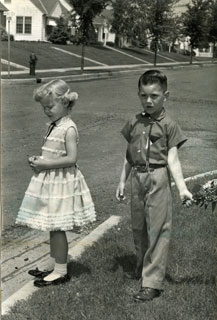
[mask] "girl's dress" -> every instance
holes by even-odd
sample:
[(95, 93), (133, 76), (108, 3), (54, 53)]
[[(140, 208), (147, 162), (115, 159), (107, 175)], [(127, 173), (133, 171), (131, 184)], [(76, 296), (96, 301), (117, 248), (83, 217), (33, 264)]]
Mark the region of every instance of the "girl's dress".
[[(28, 226), (35, 229), (51, 231), (56, 230), (72, 230), (74, 226), (81, 226), (94, 221), (96, 217), (94, 205), (92, 200), (90, 192), (82, 174), (77, 166), (73, 167), (45, 170), (33, 175), (25, 195), (17, 216), (16, 223)], [(75, 123), (68, 117), (63, 117), (57, 125), (53, 129), (50, 134), (45, 140), (42, 150), (42, 157), (46, 160), (57, 159), (66, 156), (66, 142), (65, 140), (67, 131), (70, 127), (74, 128), (77, 134), (77, 144), (78, 142), (78, 132)]]

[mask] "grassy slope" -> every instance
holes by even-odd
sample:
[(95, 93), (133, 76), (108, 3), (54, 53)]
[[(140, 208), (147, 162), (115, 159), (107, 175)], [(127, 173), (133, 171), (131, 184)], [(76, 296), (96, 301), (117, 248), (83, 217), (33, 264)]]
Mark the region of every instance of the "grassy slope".
[[(80, 58), (55, 50), (53, 47), (60, 48), (78, 55), (81, 55), (81, 47), (72, 44), (64, 46), (65, 45), (54, 45), (49, 43), (27, 42), (11, 42), (11, 61), (27, 67), (29, 67), (29, 56), (31, 52), (35, 52), (38, 58), (36, 69), (60, 68), (79, 67), (80, 65)], [(143, 62), (101, 46), (87, 46), (85, 49), (85, 57), (109, 65), (141, 64)], [(123, 52), (129, 54), (145, 61), (153, 64), (154, 57), (154, 53), (138, 49), (117, 49)], [(180, 62), (183, 61), (189, 61), (189, 57), (177, 54), (164, 52), (159, 54), (173, 59)], [(2, 58), (7, 60), (7, 42), (2, 42)], [(159, 63), (166, 62), (170, 62), (169, 60), (158, 56), (157, 61)], [(85, 66), (92, 66), (98, 64), (85, 60)], [(195, 60), (199, 60), (196, 57)]]
[[(173, 235), (171, 245), (164, 291), (161, 297), (145, 304), (133, 303), (132, 294), (139, 289), (139, 283), (123, 279), (123, 270), (131, 270), (135, 265), (135, 259), (129, 215), (129, 206), (125, 203), (117, 205), (120, 215), (126, 215), (121, 224), (110, 231), (92, 248), (87, 251), (79, 261), (71, 261), (69, 265), (69, 273), (72, 277), (70, 282), (61, 286), (41, 289), (26, 302), (19, 302), (12, 309), (9, 315), (3, 316), (1, 320), (20, 320), (27, 319), (36, 320), (59, 319), (64, 320), (69, 319), (80, 320), (84, 319), (95, 320), (139, 320), (143, 319), (156, 320), (212, 320), (216, 319), (216, 269), (215, 265), (216, 257), (216, 228), (217, 216), (212, 213), (210, 207), (206, 210), (195, 206), (190, 209), (182, 208), (175, 192), (174, 199)], [(190, 182), (190, 188), (194, 185)]]

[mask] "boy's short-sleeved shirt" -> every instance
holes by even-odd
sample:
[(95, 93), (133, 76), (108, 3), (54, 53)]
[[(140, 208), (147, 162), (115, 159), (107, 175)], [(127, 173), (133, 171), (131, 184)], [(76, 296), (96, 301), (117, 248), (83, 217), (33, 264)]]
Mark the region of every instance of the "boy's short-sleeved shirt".
[(187, 140), (178, 124), (170, 118), (163, 108), (160, 113), (154, 118), (147, 114), (140, 113), (134, 116), (132, 120), (128, 121), (124, 127), (121, 132), (127, 141), (128, 145), (126, 157), (128, 162), (133, 166), (138, 165), (145, 165), (147, 161), (147, 157), (149, 134), (150, 137), (149, 164), (167, 165), (167, 161), (168, 153), (169, 149), (176, 146), (178, 148)]

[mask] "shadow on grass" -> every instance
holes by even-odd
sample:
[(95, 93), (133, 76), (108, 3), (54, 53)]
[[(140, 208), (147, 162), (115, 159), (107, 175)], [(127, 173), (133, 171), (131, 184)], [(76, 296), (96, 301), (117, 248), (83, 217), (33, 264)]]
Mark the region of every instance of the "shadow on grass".
[(91, 272), (90, 268), (76, 261), (70, 261), (68, 265), (68, 274), (70, 278), (73, 277), (77, 277), (77, 278), (83, 274), (86, 273), (86, 274), (90, 274)]
[(114, 260), (112, 268), (110, 270), (113, 272), (117, 271), (120, 268), (118, 267), (122, 267), (123, 271), (126, 272), (135, 271), (136, 265), (136, 256), (132, 254), (128, 255), (127, 255), (116, 257), (115, 256)]
[(175, 285), (180, 284), (186, 283), (187, 284), (200, 284), (211, 285), (215, 285), (216, 283), (216, 279), (214, 275), (209, 275), (206, 277), (203, 276), (205, 275), (198, 275), (194, 277), (195, 276), (191, 277), (176, 278), (178, 279), (173, 278), (168, 274), (167, 273), (165, 278), (167, 282)]
[(152, 52), (151, 51), (148, 55), (146, 52), (139, 49), (133, 48), (124, 48), (124, 50), (130, 52), (135, 53), (143, 57), (150, 57), (150, 56)]

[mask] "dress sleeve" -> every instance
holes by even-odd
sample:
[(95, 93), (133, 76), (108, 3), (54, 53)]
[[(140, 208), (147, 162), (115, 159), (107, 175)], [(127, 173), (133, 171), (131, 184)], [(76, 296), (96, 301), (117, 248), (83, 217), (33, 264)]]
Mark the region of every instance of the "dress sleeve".
[(75, 130), (77, 138), (76, 141), (77, 139), (77, 145), (79, 142), (79, 135), (78, 131), (77, 126), (72, 120), (66, 131), (66, 133), (69, 128), (73, 128)]
[(174, 121), (173, 121), (168, 125), (167, 129), (168, 149), (170, 149), (173, 147), (177, 146), (177, 148), (180, 148), (187, 140), (187, 139), (183, 133), (179, 125)]
[(131, 139), (131, 126), (132, 128), (130, 121), (128, 121), (125, 125), (121, 131), (121, 133), (127, 141), (129, 143)]

